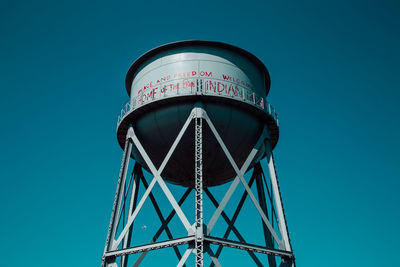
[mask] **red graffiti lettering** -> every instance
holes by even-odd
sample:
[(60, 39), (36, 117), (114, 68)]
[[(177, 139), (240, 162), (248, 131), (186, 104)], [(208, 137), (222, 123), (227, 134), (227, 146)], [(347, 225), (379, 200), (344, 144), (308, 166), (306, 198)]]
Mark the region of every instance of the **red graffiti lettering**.
[(194, 82), (190, 82), (188, 79), (184, 79), (182, 83), (182, 86), (183, 88), (192, 87), (194, 86)]
[(226, 88), (226, 84), (219, 82), (217, 84), (217, 89), (218, 93), (223, 92)]
[(231, 92), (233, 96), (235, 93), (235, 89), (233, 85), (231, 84), (230, 83), (227, 94), (230, 95), (231, 95)]
[(206, 89), (207, 91), (211, 91), (216, 92), (216, 82), (214, 82), (210, 80), (209, 79), (206, 83)]
[(212, 72), (210, 72), (200, 71), (200, 76), (213, 77), (212, 74)]
[(179, 89), (179, 83), (175, 83), (177, 84), (171, 84), (169, 85), (171, 90), (175, 90)]
[(232, 77), (224, 75), (223, 73), (222, 75), (224, 80), (232, 81)]
[[(186, 78), (191, 77), (191, 73), (189, 72), (185, 72), (181, 73), (176, 73), (174, 74), (174, 78)], [(193, 71), (192, 72), (193, 74)]]
[(156, 81), (156, 83), (165, 82), (169, 80), (170, 80), (170, 75), (169, 75), (165, 77), (162, 77)]

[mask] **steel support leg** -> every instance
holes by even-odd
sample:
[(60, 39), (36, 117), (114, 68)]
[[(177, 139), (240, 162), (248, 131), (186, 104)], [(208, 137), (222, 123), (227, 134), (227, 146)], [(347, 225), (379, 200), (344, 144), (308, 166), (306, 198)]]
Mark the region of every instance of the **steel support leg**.
[[(287, 251), (292, 252), (292, 249), (288, 232), (287, 224), (283, 206), (279, 184), (277, 177), (274, 160), (270, 143), (268, 141), (266, 144), (266, 150), (268, 163), (268, 167), (270, 175), (272, 191), (274, 196), (275, 203), (279, 221), (279, 226), (281, 233), (283, 242), (285, 247), (283, 248)], [(283, 259), (281, 265), (282, 266), (295, 266), (294, 260)]]
[[(117, 225), (119, 220), (119, 215), (122, 197), (123, 197), (123, 193), (126, 180), (126, 176), (129, 164), (130, 157), (132, 149), (132, 142), (131, 137), (133, 130), (131, 126), (128, 131), (124, 148), (124, 152), (122, 161), (120, 171), (113, 207), (111, 217), (104, 253), (105, 253), (111, 249), (113, 245), (115, 237)], [(102, 267), (107, 266), (111, 266), (115, 265), (113, 260), (105, 262), (107, 260), (103, 257), (102, 263)]]
[[(265, 192), (262, 177), (262, 169), (260, 163), (257, 163), (255, 167), (254, 166), (254, 171), (256, 175), (256, 182), (258, 197), (259, 202), (262, 209), (268, 218), (268, 210), (265, 196)], [(267, 248), (273, 248), (274, 246), (274, 242), (270, 232), (263, 222), (261, 219), (261, 222), (263, 227), (265, 242)], [(275, 256), (271, 255), (268, 255), (268, 259), (269, 267), (276, 267), (276, 261)], [(273, 218), (271, 218), (272, 222)]]
[(204, 240), (203, 227), (203, 201), (202, 197), (203, 185), (202, 160), (202, 117), (196, 117), (195, 120), (195, 251), (196, 255), (195, 264), (196, 267), (202, 267), (203, 265)]
[[(137, 201), (140, 182), (140, 174), (139, 172), (141, 167), (136, 163), (135, 164), (132, 174), (133, 173), (134, 177), (132, 183), (131, 191), (131, 195), (129, 205), (128, 217), (131, 216), (131, 215), (136, 207)], [(123, 249), (128, 247), (130, 246), (132, 233), (133, 226), (132, 224), (128, 232), (125, 236), (123, 242)], [(123, 267), (127, 267), (128, 261), (128, 255), (121, 257), (121, 266)]]

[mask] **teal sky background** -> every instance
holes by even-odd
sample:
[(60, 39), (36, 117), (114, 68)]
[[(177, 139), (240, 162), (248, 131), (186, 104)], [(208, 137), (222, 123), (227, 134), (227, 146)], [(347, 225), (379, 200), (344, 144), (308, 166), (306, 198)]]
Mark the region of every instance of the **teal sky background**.
[[(1, 120), (0, 143), (0, 216), (0, 251), (2, 266), (99, 266), (104, 247), (122, 154), (115, 133), (117, 115), (128, 99), (124, 86), (125, 75), (131, 63), (139, 56), (153, 47), (179, 40), (200, 39), (226, 42), (246, 49), (261, 59), (270, 71), (272, 85), (268, 99), (277, 109), (280, 120), (280, 139), (275, 150), (275, 157), (289, 229), (298, 266), (399, 266), (400, 174), (400, 120), (398, 107), (400, 98), (400, 35), (399, 2), (384, 0), (288, 1), (45, 1), (2, 1), (0, 11), (0, 116)], [(160, 266), (168, 266), (160, 258)]]

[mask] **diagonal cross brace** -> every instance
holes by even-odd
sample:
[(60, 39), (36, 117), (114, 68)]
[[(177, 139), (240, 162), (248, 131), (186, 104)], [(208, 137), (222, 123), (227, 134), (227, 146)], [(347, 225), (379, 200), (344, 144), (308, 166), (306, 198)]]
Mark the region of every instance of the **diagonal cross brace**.
[(190, 255), (190, 253), (191, 253), (195, 250), (191, 248), (188, 248), (185, 252), (177, 265), (177, 267), (181, 267), (184, 266), (187, 260)]
[[(204, 109), (199, 107), (193, 109), (179, 133), (159, 168), (160, 169), (156, 169), (153, 163), (147, 154), (134, 132), (132, 126), (129, 130), (130, 134), (128, 138), (136, 146), (154, 177), (134, 212), (128, 218), (127, 223), (117, 240), (113, 242), (112, 247), (115, 250), (120, 244), (141, 208), (146, 199), (150, 196), (155, 183), (158, 182), (174, 209), (176, 213), (187, 230), (189, 235), (193, 234), (194, 228), (189, 223), (184, 213), (172, 195), (161, 176), (161, 174), (178, 144), (193, 118), (201, 118), (206, 121), (237, 175), (225, 195), (211, 219), (207, 228), (207, 235), (211, 232), (216, 222), (223, 212), (224, 209), (238, 185), (241, 182), (259, 213), (263, 221), (280, 248), (286, 250), (287, 240), (286, 236), (281, 233), (283, 240), (280, 240), (270, 223), (267, 217), (256, 199), (249, 186), (243, 178), (244, 174), (259, 151), (260, 143), (263, 142), (266, 135), (262, 134), (257, 143), (248, 156), (240, 170), (233, 159), (230, 153)], [(275, 171), (273, 165), (272, 169)], [(191, 250), (188, 253), (190, 254)], [(271, 173), (271, 165), (270, 170)]]
[[(247, 191), (244, 191), (244, 192), (237, 206), (231, 221), (233, 224), (235, 223), (245, 201), (247, 197)], [(227, 239), (231, 231), (231, 229), (232, 228), (228, 227), (223, 237), (223, 239)], [(215, 253), (217, 258), (221, 254), (223, 247), (221, 244), (218, 248), (217, 252)], [(251, 178), (250, 177), (249, 186), (251, 187), (253, 183), (255, 180), (255, 174), (254, 172)], [(209, 266), (213, 267), (214, 265), (212, 264)]]
[[(207, 234), (211, 234), (210, 233), (215, 225), (216, 222), (233, 194), (237, 187), (239, 183), (239, 180), (237, 175), (236, 177), (231, 184), (229, 188), (224, 197), (217, 208), (209, 222), (207, 228)], [(257, 149), (253, 149), (248, 156), (242, 167), (240, 171), (241, 175), (242, 173), (243, 175), (248, 168), (258, 151)], [(261, 142), (262, 141), (262, 137), (261, 136), (259, 140), (257, 143)]]
[[(163, 225), (166, 223), (165, 219), (163, 216), (155, 198), (151, 192), (149, 196), (153, 205), (160, 220)], [(173, 238), (172, 234), (167, 224), (165, 227), (165, 229), (166, 233), (168, 237), (168, 238), (172, 240)], [(175, 245), (173, 248), (179, 260), (181, 257), (181, 255), (179, 250)], [(142, 182), (146, 189), (148, 188), (148, 184), (144, 177), (140, 176)]]
[[(222, 212), (222, 216), (228, 225), (228, 229), (232, 230), (239, 240), (241, 242), (246, 243), (245, 239), (243, 237), (234, 225), (234, 222), (228, 218), (228, 217), (223, 210)], [(214, 205), (216, 208), (219, 205), (217, 201), (211, 193), (207, 188), (204, 188), (204, 190), (207, 195), (211, 201)], [(262, 266), (260, 267), (264, 266), (262, 264), (254, 253), (255, 252), (249, 251), (248, 252), (250, 256), (259, 267)], [(214, 257), (218, 258), (219, 254), (215, 254)]]
[[(234, 160), (219, 134), (205, 111), (203, 111), (203, 116), (217, 140), (228, 159), (231, 164), (237, 175), (236, 177), (220, 205), (227, 205), (226, 204), (236, 187), (239, 181), (242, 183), (249, 196), (263, 220), (265, 224), (268, 228), (278, 245), (280, 249), (285, 249), (285, 245), (281, 239), (279, 238), (259, 204), (257, 200), (243, 177), (243, 175), (247, 169), (245, 165), (239, 170)], [(207, 234), (209, 234), (214, 226), (216, 221), (220, 215), (224, 207), (222, 209), (218, 208), (211, 219), (207, 230)], [(257, 143), (256, 148), (263, 142), (264, 134), (262, 134)], [(249, 155), (250, 157), (254, 152), (253, 159), (258, 151), (255, 147)], [(228, 194), (232, 190), (229, 196)], [(226, 203), (222, 202), (226, 201)]]
[(154, 187), (156, 180), (154, 177), (149, 186), (142, 197), (139, 203), (132, 214), (133, 215), (129, 215), (127, 222), (127, 223), (117, 239), (114, 243), (112, 248), (115, 250), (117, 249), (122, 240), (129, 230), (132, 224), (139, 212), (153, 187)]
[(158, 170), (156, 168), (137, 137), (132, 127), (128, 131), (132, 132), (130, 137), (142, 156), (154, 177), (148, 188), (139, 203), (133, 214), (128, 218), (127, 223), (117, 240), (116, 240), (111, 248), (116, 249), (122, 241), (123, 237), (129, 229), (152, 189), (155, 183), (158, 182), (164, 193), (175, 210), (182, 223), (188, 232), (189, 235), (193, 231), (191, 226), (185, 215), (165, 183), (161, 176), (161, 174), (169, 160), (171, 156), (175, 150), (183, 135), (187, 129), (192, 119), (198, 116), (198, 108), (194, 108), (190, 114), (172, 145)]
[[(151, 243), (155, 243), (161, 234), (163, 230), (164, 231), (176, 213), (177, 212), (173, 209), (165, 220), (165, 221), (160, 227), (150, 242)], [(183, 195), (180, 200), (179, 199), (178, 205), (181, 206), (188, 196), (192, 190), (191, 188), (188, 188)], [(147, 254), (147, 252), (143, 252), (136, 261), (133, 267), (137, 267), (142, 262), (144, 258)]]
[(217, 267), (221, 267), (221, 265), (219, 261), (218, 262), (218, 258), (214, 253), (209, 245), (208, 245), (206, 249), (211, 259), (213, 264)]

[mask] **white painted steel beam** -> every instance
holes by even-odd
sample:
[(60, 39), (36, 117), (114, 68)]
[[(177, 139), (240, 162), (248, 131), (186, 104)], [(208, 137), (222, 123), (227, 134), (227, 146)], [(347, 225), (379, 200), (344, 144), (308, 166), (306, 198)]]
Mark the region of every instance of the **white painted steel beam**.
[[(156, 241), (161, 234), (164, 229), (165, 229), (172, 219), (173, 217), (176, 213), (177, 212), (173, 209), (168, 216), (165, 221), (160, 227), (150, 242), (151, 243), (157, 242)], [(186, 191), (181, 198), (178, 203), (179, 206), (181, 206), (188, 196), (192, 189), (190, 188), (186, 190)], [(147, 251), (142, 253), (133, 266), (133, 267), (137, 267), (142, 262), (144, 258), (147, 254)]]
[(161, 187), (164, 193), (175, 210), (182, 223), (188, 232), (189, 233), (192, 231), (191, 226), (183, 212), (177, 203), (175, 199), (170, 191), (161, 177), (161, 172), (162, 174), (163, 169), (169, 160), (172, 154), (183, 135), (187, 128), (193, 115), (191, 114), (188, 118), (184, 126), (181, 130), (173, 144), (168, 152), (159, 169), (157, 170), (142, 145), (135, 134), (133, 137), (133, 141), (147, 165), (150, 169), (154, 177), (157, 181)]
[(284, 249), (288, 251), (292, 251), (292, 250), (288, 233), (286, 220), (283, 207), (280, 190), (278, 181), (272, 152), (269, 142), (266, 145), (268, 165), (273, 193), (274, 198), (278, 217), (280, 229), (283, 241), (284, 247)]
[[(211, 234), (210, 233), (215, 225), (216, 222), (233, 194), (237, 187), (240, 181), (239, 177), (237, 176), (236, 176), (223, 198), (218, 207), (214, 213), (207, 226), (207, 234)], [(243, 174), (245, 173), (251, 163), (258, 151), (257, 149), (253, 149), (248, 156), (241, 169), (240, 168), (240, 173)]]
[[(150, 192), (149, 196), (155, 210), (160, 220), (162, 225), (165, 225), (165, 231), (169, 239), (172, 240), (173, 238), (172, 234), (168, 226), (168, 224), (166, 224), (166, 221), (162, 214), (160, 207), (159, 207), (155, 198), (153, 194)], [(181, 255), (179, 250), (177, 247), (173, 247), (174, 250), (179, 260), (181, 257)], [(147, 190), (148, 186), (147, 182), (143, 176), (141, 176), (141, 178), (142, 182)]]
[(207, 251), (213, 263), (216, 267), (221, 267), (221, 265), (219, 261), (218, 262), (218, 257), (216, 257), (212, 250), (208, 245), (207, 247)]
[(289, 258), (293, 258), (294, 257), (292, 252), (287, 251), (283, 250), (266, 248), (262, 246), (251, 244), (244, 243), (230, 240), (222, 239), (214, 237), (209, 236), (205, 236), (204, 238), (205, 242), (212, 243), (210, 244), (220, 245), (233, 248), (241, 249), (247, 251), (251, 251), (264, 254), (272, 255)]
[[(283, 257), (294, 263), (294, 258), (292, 253), (278, 184), (271, 148), (267, 146), (268, 165), (271, 178), (271, 184), (279, 220), (279, 224), (282, 240), (278, 236), (247, 182), (244, 178), (244, 174), (259, 151), (259, 147), (264, 143), (267, 136), (265, 130), (239, 170), (237, 165), (205, 110), (201, 107), (196, 107), (191, 112), (158, 169), (154, 165), (141, 143), (136, 136), (132, 127), (129, 129), (120, 174), (119, 183), (124, 182), (122, 186), (118, 184), (117, 191), (122, 192), (126, 177), (126, 171), (129, 161), (126, 157), (126, 152), (130, 155), (133, 143), (151, 171), (154, 177), (134, 210), (132, 196), (131, 197), (129, 212), (127, 223), (118, 238), (114, 240), (116, 227), (110, 229), (110, 241), (114, 241), (112, 245), (108, 244), (109, 249), (105, 252), (103, 262), (123, 255), (121, 264), (125, 264), (125, 255), (142, 252), (142, 254), (133, 266), (139, 266), (148, 251), (156, 249), (190, 243), (196, 246), (188, 248), (182, 256), (177, 266), (184, 266), (191, 252), (196, 253), (196, 267), (203, 267), (203, 248), (200, 256), (197, 244), (200, 239), (201, 245), (208, 253), (216, 266), (221, 266), (218, 260), (220, 248), (215, 255), (208, 244), (215, 244), (224, 247), (229, 247), (247, 250), (252, 256), (255, 252)], [(219, 204), (214, 200), (216, 209), (207, 226), (207, 237), (202, 234), (202, 202), (198, 191), (203, 191), (202, 183), (201, 145), (202, 136), (198, 133), (202, 130), (201, 122), (204, 118), (235, 172), (236, 176)], [(162, 178), (161, 174), (193, 119), (195, 120), (195, 180), (196, 196), (195, 200), (196, 222), (191, 225), (180, 207), (181, 203), (178, 204)], [(263, 222), (279, 246), (279, 250), (246, 243), (233, 225), (240, 210), (236, 210), (232, 221), (226, 215), (224, 210), (240, 182), (244, 186), (245, 192), (240, 203), (244, 202), (244, 198), (248, 195), (261, 217)], [(150, 244), (126, 249), (128, 231), (130, 230), (135, 219), (147, 198), (150, 197), (156, 209), (155, 201), (151, 191), (157, 181), (173, 208), (173, 212), (165, 220), (159, 212), (162, 225)], [(212, 237), (209, 235), (221, 215), (228, 224), (227, 231), (232, 230), (239, 238), (240, 242)], [(175, 212), (188, 232), (188, 237), (173, 239), (168, 227), (169, 222)], [(113, 212), (113, 218), (118, 220), (122, 194), (117, 196), (114, 205), (119, 208)], [(155, 242), (162, 230), (167, 230), (170, 240), (161, 242)], [(258, 266), (262, 266), (257, 257), (252, 257)], [(123, 249), (117, 249), (124, 239)], [(116, 263), (112, 261), (106, 266), (111, 266)], [(133, 194), (136, 185), (132, 185)], [(252, 183), (254, 179), (249, 182)]]
[[(264, 184), (262, 178), (262, 168), (259, 162), (255, 165), (254, 170), (256, 178), (256, 185), (259, 203), (262, 209), (267, 216), (268, 216), (268, 209), (266, 200), (265, 195)], [(262, 221), (262, 223), (265, 243), (266, 247), (273, 248), (274, 246), (274, 242), (268, 229)], [(276, 267), (276, 261), (275, 257), (276, 256), (268, 255), (268, 259), (269, 267)], [(272, 216), (271, 218), (272, 224), (274, 219)]]
[(190, 255), (190, 252), (191, 254), (194, 250), (195, 249), (190, 249), (190, 248), (186, 250), (181, 259), (177, 265), (177, 267), (181, 267), (184, 266), (187, 260)]
[[(114, 201), (108, 233), (105, 247), (104, 252), (105, 253), (111, 249), (112, 249), (113, 244), (116, 232), (119, 216), (120, 209), (126, 178), (132, 147), (132, 142), (131, 137), (132, 131), (132, 127), (130, 127), (127, 133), (126, 138), (124, 149), (123, 157), (121, 165), (119, 177), (115, 196)], [(102, 267), (107, 266), (111, 266), (115, 263), (107, 263), (103, 255)]]
[[(242, 183), (249, 195), (249, 196), (266, 225), (274, 238), (278, 244), (281, 249), (282, 245), (282, 242), (276, 233), (265, 214), (261, 208), (257, 200), (243, 177), (243, 175), (247, 169), (247, 168), (243, 170), (239, 170), (234, 160), (216, 129), (208, 116), (206, 112), (204, 112), (204, 118), (208, 124), (210, 128), (217, 140), (228, 159), (231, 164), (237, 175), (237, 176), (228, 191), (229, 192), (231, 188), (234, 183), (239, 183), (235, 180), (239, 179)], [(215, 213), (210, 221), (208, 228), (207, 234), (209, 234), (214, 226), (216, 221), (220, 215), (223, 209), (218, 208), (216, 212), (218, 211), (218, 213)], [(264, 132), (259, 139), (255, 147), (250, 154), (254, 153), (254, 157), (258, 151), (257, 147), (259, 147), (264, 140)], [(226, 201), (225, 205), (231, 196), (237, 185), (236, 185), (228, 196), (226, 195), (227, 199), (224, 197), (223, 201)]]
[[(228, 225), (228, 229), (232, 230), (232, 231), (236, 236), (239, 240), (241, 242), (246, 243), (245, 239), (243, 237), (234, 225), (234, 222), (230, 220), (223, 210), (221, 214), (221, 215)], [(219, 206), (218, 202), (207, 188), (204, 188), (204, 191), (207, 195), (216, 208)], [(261, 267), (263, 266), (257, 257), (252, 251), (248, 251), (249, 254), (252, 259), (253, 259), (257, 266)], [(215, 255), (213, 256), (217, 258), (218, 258), (219, 254), (219, 253)]]
[(114, 243), (113, 249), (116, 249), (120, 243), (123, 237), (126, 233), (137, 215), (152, 189), (154, 185), (155, 181), (157, 181), (171, 204), (175, 210), (182, 223), (188, 232), (189, 235), (192, 231), (192, 227), (178, 204), (170, 191), (161, 177), (161, 173), (166, 165), (175, 149), (195, 114), (193, 110), (189, 116), (174, 142), (163, 161), (158, 170), (157, 170), (140, 142), (132, 129), (132, 137), (133, 142), (148, 166), (154, 177), (148, 188), (140, 201), (133, 214), (129, 217), (126, 225), (119, 237)]
[(110, 251), (109, 251), (105, 253), (105, 257), (115, 257), (143, 252), (153, 250), (169, 247), (174, 246), (182, 245), (194, 241), (195, 237), (193, 236), (187, 236), (189, 237), (178, 238), (171, 240), (163, 241), (145, 245), (133, 247), (125, 249)]
[[(244, 203), (248, 195), (247, 192), (248, 191), (244, 191), (240, 200), (237, 206), (233, 216), (232, 215), (231, 223), (234, 225), (239, 214), (242, 209)], [(232, 229), (229, 227), (228, 227), (223, 237), (223, 239), (227, 239)], [(221, 254), (223, 247), (224, 246), (220, 245), (216, 253), (216, 257), (220, 257), (218, 256)], [(250, 188), (251, 186), (255, 180), (255, 174), (254, 172), (250, 179), (249, 184)], [(256, 257), (252, 259), (256, 262), (257, 266), (263, 266)], [(213, 267), (213, 265), (210, 266)]]
[(141, 199), (134, 211), (128, 218), (127, 223), (117, 239), (114, 243), (112, 247), (113, 250), (117, 249), (117, 248), (128, 231), (143, 205), (147, 198), (150, 193), (150, 192), (155, 184), (156, 180), (154, 177)]
[[(140, 181), (139, 177), (135, 172), (135, 166), (132, 172), (132, 174), (134, 177), (132, 181), (131, 195), (129, 203), (128, 217), (131, 215), (136, 206), (139, 186)], [(132, 225), (127, 232), (124, 238), (122, 247), (123, 249), (127, 248), (130, 244), (130, 240), (132, 231)], [(128, 257), (125, 256), (121, 257), (121, 267), (127, 267), (127, 258)]]

